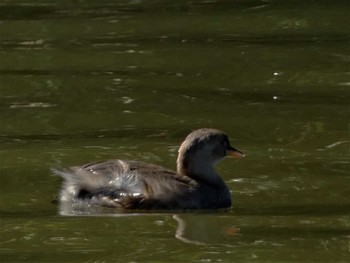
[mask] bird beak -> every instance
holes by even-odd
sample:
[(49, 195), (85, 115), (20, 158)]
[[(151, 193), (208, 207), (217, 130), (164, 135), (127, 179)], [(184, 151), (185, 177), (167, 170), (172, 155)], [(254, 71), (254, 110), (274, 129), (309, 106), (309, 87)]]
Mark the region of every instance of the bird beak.
[(229, 147), (226, 151), (226, 155), (230, 157), (239, 158), (243, 158), (245, 155), (240, 151), (230, 146)]

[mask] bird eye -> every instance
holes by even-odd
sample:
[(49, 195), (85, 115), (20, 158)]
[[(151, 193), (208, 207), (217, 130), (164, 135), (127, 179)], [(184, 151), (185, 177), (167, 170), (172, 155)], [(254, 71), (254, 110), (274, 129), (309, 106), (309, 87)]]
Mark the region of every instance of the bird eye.
[(228, 138), (224, 138), (222, 145), (223, 145), (225, 149), (229, 148), (230, 144), (228, 140)]

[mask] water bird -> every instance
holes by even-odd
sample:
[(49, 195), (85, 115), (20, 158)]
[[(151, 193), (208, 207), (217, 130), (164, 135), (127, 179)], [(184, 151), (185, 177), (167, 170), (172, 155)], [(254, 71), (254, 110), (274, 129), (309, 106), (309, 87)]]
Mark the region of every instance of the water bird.
[(111, 207), (125, 210), (129, 209), (148, 210), (173, 210), (229, 208), (231, 204), (231, 197), (228, 187), (215, 170), (215, 164), (226, 156), (231, 156), (240, 158), (244, 156), (242, 152), (232, 147), (226, 134), (218, 129), (202, 128), (190, 133), (181, 144), (178, 152), (176, 172), (161, 166), (133, 160), (121, 160), (117, 159), (90, 163), (80, 166), (74, 166), (67, 168), (53, 168), (52, 172), (56, 175), (62, 177), (63, 181), (58, 201), (66, 206), (81, 205), (104, 207)]

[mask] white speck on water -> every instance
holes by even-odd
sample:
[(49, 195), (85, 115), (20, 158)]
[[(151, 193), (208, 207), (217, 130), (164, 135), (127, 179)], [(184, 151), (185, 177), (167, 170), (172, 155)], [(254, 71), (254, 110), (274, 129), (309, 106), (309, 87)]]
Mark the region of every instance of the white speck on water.
[(107, 147), (98, 145), (87, 145), (82, 147), (87, 149), (91, 148), (102, 149), (107, 150), (111, 149), (111, 147)]
[(155, 220), (154, 223), (159, 226), (160, 226), (164, 225), (164, 221), (162, 220)]
[(123, 97), (122, 98), (124, 104), (129, 104), (133, 102), (135, 100), (129, 97), (125, 96)]
[(350, 86), (350, 82), (342, 82), (337, 85), (341, 86)]
[(26, 103), (13, 103), (8, 107), (12, 109), (19, 108), (45, 108), (54, 107), (57, 105), (55, 104), (48, 103), (42, 102), (30, 102)]
[(332, 144), (326, 146), (324, 147), (328, 149), (333, 148), (341, 144), (348, 143), (350, 142), (350, 141), (338, 141), (340, 142), (336, 142)]

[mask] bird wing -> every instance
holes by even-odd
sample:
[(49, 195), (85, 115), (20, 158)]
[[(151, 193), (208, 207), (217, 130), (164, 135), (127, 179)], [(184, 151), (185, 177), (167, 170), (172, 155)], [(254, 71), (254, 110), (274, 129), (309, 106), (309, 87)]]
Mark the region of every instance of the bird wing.
[(75, 166), (63, 169), (52, 169), (55, 174), (61, 176), (64, 180), (63, 186), (61, 192), (61, 201), (71, 201), (75, 199), (86, 199), (99, 205), (126, 208), (144, 208), (169, 206), (180, 200), (179, 196), (190, 191), (195, 185), (190, 178), (179, 176), (173, 171), (160, 166), (136, 161), (117, 160), (89, 163), (82, 166)]

